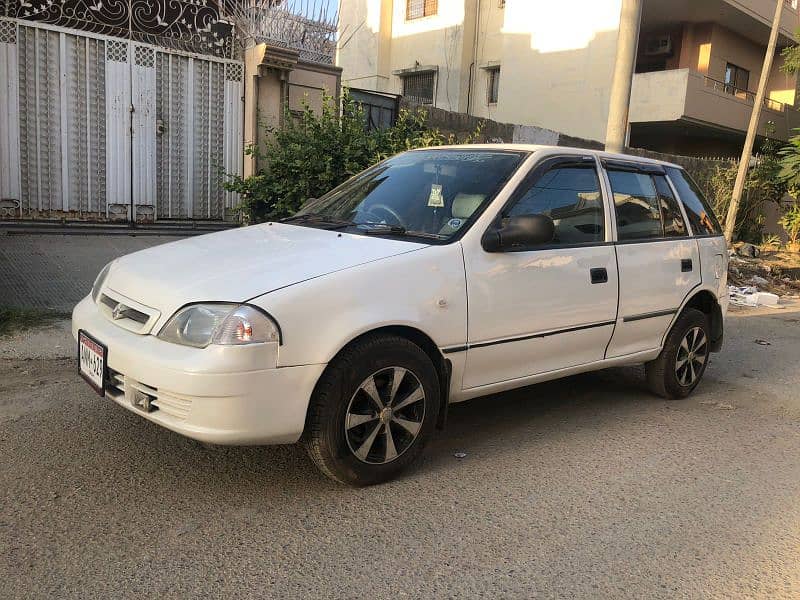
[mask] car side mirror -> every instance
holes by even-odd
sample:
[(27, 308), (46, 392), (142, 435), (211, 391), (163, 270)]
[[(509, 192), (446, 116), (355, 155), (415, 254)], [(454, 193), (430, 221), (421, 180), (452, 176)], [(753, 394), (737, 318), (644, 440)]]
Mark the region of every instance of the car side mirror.
[(553, 220), (548, 215), (538, 214), (536, 215), (523, 215), (506, 218), (499, 224), (489, 229), (482, 238), (482, 246), (486, 252), (501, 252), (519, 248), (547, 244), (553, 241), (555, 236), (555, 226)]

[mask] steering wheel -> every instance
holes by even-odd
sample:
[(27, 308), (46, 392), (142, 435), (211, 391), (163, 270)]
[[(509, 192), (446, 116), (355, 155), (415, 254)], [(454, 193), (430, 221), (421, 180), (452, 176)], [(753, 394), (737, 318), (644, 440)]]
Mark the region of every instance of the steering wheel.
[(396, 222), (391, 224), (398, 225), (406, 228), (406, 224), (400, 215), (395, 210), (383, 203), (377, 203), (372, 205), (369, 209), (365, 211), (366, 215), (377, 217), (376, 218), (377, 223), (381, 221), (381, 216), (377, 211), (382, 212), (389, 216), (391, 220)]

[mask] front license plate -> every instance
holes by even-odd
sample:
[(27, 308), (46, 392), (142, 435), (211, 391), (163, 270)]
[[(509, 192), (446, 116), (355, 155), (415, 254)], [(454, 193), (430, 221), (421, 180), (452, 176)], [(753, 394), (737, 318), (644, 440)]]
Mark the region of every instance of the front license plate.
[(107, 348), (102, 344), (81, 330), (78, 336), (78, 348), (79, 370), (80, 375), (102, 396), (104, 395), (104, 390), (106, 367)]

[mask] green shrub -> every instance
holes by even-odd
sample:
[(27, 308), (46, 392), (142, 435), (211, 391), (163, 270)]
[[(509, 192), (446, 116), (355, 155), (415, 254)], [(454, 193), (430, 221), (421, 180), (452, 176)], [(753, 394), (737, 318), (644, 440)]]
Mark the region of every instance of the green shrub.
[(800, 243), (800, 204), (796, 202), (785, 210), (784, 213), (779, 222), (786, 232), (788, 237), (788, 244), (792, 250), (797, 250), (798, 243)]
[[(800, 135), (796, 135), (789, 138), (788, 143), (779, 153), (780, 159), (780, 169), (777, 177), (786, 185), (790, 193), (796, 197), (800, 192)], [(800, 133), (800, 129), (795, 129), (795, 133)]]
[(770, 234), (763, 237), (759, 246), (761, 250), (779, 250), (782, 244), (780, 236), (774, 234)]
[[(758, 244), (762, 238), (765, 216), (764, 210), (767, 204), (780, 202), (787, 190), (786, 184), (779, 176), (781, 166), (779, 144), (768, 138), (763, 144), (755, 165), (748, 170), (744, 193), (739, 205), (734, 232), (734, 238), (740, 240)], [(739, 165), (732, 162), (729, 166), (717, 166), (708, 183), (710, 198), (715, 212), (723, 223), (727, 216)]]
[[(341, 103), (341, 117), (335, 98), (325, 97), (319, 115), (306, 105), (298, 116), (287, 113), (283, 129), (269, 129), (266, 143), (263, 150), (251, 145), (245, 152), (256, 156), (261, 168), (257, 174), (245, 178), (229, 174), (226, 189), (239, 194), (241, 199), (239, 207), (245, 222), (254, 223), (285, 217), (295, 213), (307, 199), (321, 196), (359, 172), (383, 159), (405, 150), (454, 143), (455, 139), (425, 125), (427, 114), (423, 111), (400, 110), (395, 126), (384, 130), (368, 131), (365, 127), (366, 118), (361, 106), (345, 94)], [(477, 131), (465, 141), (472, 141), (481, 131)]]

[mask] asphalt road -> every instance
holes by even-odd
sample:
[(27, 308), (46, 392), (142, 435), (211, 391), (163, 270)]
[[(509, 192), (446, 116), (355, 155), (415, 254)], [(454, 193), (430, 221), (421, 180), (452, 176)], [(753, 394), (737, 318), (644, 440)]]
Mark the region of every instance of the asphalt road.
[[(0, 342), (7, 349), (0, 361), (0, 595), (5, 598), (283, 597), (753, 598), (800, 598), (800, 310), (737, 312), (728, 319), (726, 352), (715, 356), (702, 387), (687, 401), (667, 402), (645, 393), (640, 369), (613, 369), (454, 406), (448, 429), (430, 446), (421, 468), (390, 484), (356, 491), (321, 478), (298, 447), (226, 448), (200, 445), (151, 424), (96, 396), (77, 376), (73, 362), (50, 350), (41, 358), (22, 360), (13, 348), (22, 337)], [(30, 349), (59, 332), (24, 336)]]

